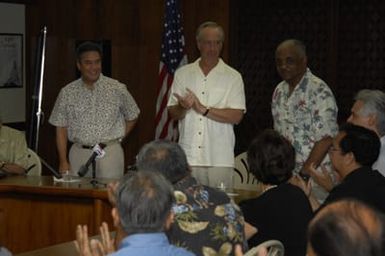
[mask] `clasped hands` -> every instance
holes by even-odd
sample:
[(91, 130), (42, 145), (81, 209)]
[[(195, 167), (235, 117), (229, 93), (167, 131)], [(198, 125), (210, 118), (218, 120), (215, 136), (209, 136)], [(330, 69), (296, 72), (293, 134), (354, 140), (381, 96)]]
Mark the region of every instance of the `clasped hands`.
[[(316, 183), (322, 187), (327, 191), (330, 192), (334, 186), (333, 178), (332, 177), (331, 173), (327, 170), (325, 166), (321, 166), (321, 172), (317, 171), (314, 163), (311, 163), (307, 169), (306, 168), (306, 173), (310, 175), (310, 176), (314, 181)], [(305, 182), (305, 180), (299, 175), (294, 175), (290, 181), (290, 183), (299, 187), (304, 191), (308, 197), (311, 193), (312, 187), (310, 181)]]
[(186, 88), (187, 92), (184, 96), (182, 96), (176, 93), (173, 94), (178, 100), (179, 105), (184, 109), (187, 110), (192, 109), (198, 113), (203, 114), (207, 109), (200, 101), (193, 91), (189, 90), (191, 89)]

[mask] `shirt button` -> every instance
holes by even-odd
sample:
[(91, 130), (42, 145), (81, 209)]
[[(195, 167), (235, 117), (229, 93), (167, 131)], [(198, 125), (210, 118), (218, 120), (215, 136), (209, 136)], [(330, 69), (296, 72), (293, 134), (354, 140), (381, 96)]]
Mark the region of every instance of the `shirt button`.
[(206, 92), (202, 92), (202, 95), (206, 94), (204, 93)]
[(202, 118), (199, 118), (200, 121), (202, 121)]
[(201, 149), (201, 146), (198, 146), (199, 149)]
[(197, 133), (200, 135), (203, 133), (199, 132)]

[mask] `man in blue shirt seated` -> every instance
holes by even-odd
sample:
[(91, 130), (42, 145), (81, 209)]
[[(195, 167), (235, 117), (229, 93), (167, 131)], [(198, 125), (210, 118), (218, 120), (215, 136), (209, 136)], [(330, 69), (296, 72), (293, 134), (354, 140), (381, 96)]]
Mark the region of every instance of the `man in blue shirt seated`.
[(115, 196), (117, 206), (113, 208), (112, 213), (114, 224), (120, 232), (124, 232), (125, 238), (121, 241), (117, 251), (113, 253), (113, 243), (109, 238), (108, 229), (105, 224), (102, 228), (102, 235), (103, 243), (98, 242), (95, 247), (95, 242), (91, 242), (91, 249), (88, 242), (87, 231), (86, 227), (79, 226), (77, 232), (77, 245), (80, 255), (84, 256), (89, 255), (100, 255), (95, 248), (99, 248), (102, 252), (102, 255), (108, 254), (112, 256), (137, 255), (145, 256), (149, 255), (168, 256), (172, 255), (179, 256), (192, 256), (194, 254), (182, 248), (175, 247), (169, 243), (164, 231), (169, 228), (173, 221), (174, 215), (171, 210), (172, 205), (174, 201), (173, 189), (171, 185), (161, 174), (152, 172), (141, 171), (127, 175), (120, 181)]

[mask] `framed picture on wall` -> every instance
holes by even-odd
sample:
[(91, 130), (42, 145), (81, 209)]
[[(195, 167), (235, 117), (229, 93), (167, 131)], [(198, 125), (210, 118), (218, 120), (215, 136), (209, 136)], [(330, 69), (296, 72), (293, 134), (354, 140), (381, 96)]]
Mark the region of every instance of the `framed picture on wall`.
[(0, 88), (19, 88), (23, 87), (23, 34), (10, 34), (0, 33)]

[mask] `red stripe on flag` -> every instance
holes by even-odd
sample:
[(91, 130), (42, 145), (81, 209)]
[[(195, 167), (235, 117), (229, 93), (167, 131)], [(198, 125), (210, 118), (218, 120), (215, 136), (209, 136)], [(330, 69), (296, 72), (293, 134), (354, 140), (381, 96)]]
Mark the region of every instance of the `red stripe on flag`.
[(173, 121), (168, 115), (167, 108), (167, 104), (174, 76), (174, 73), (178, 66), (185, 64), (187, 62), (185, 57), (184, 44), (183, 29), (181, 25), (180, 4), (180, 0), (165, 0), (165, 12), (164, 29), (162, 38), (161, 57), (159, 69), (159, 77), (157, 89), (157, 96), (155, 120), (156, 129), (155, 134), (156, 138), (162, 138), (175, 139), (177, 136), (175, 125), (176, 121)]

